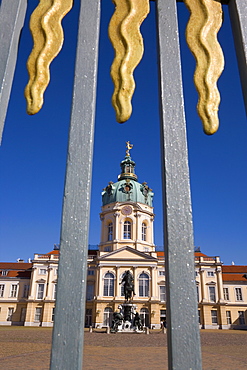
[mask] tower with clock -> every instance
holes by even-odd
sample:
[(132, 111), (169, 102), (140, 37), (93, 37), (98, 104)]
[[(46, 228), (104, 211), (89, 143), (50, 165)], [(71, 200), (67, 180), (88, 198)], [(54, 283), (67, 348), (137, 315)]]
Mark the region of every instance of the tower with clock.
[(153, 207), (153, 191), (149, 187), (146, 182), (139, 183), (135, 171), (135, 163), (132, 159), (129, 151), (134, 146), (127, 142), (127, 148), (124, 160), (120, 164), (121, 172), (116, 183), (109, 182), (102, 194), (102, 211), (100, 215), (101, 221), (101, 241), (99, 247), (100, 255), (121, 249), (121, 248), (128, 247), (144, 253), (155, 253), (155, 249), (153, 237), (153, 222), (154, 218)]

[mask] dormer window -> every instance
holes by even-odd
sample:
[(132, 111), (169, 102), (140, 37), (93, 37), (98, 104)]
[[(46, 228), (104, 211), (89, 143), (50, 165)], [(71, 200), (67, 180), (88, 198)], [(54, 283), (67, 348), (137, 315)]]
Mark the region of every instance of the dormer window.
[(2, 270), (2, 276), (7, 276), (8, 274), (8, 270)]

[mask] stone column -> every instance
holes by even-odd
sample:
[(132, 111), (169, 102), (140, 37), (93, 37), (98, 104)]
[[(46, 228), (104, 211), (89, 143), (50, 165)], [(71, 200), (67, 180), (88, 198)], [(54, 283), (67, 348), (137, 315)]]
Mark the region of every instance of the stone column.
[(204, 274), (205, 270), (201, 269), (199, 271), (200, 275), (201, 289), (201, 298), (202, 296), (201, 302), (205, 302), (207, 301), (205, 291), (205, 285)]
[(155, 272), (155, 267), (152, 267), (151, 270), (151, 299), (153, 299), (157, 298), (156, 289), (156, 287), (157, 283), (156, 285)]
[(222, 277), (221, 270), (222, 269), (218, 268), (216, 270), (217, 281), (218, 295), (218, 302), (220, 303), (224, 302), (223, 292), (223, 288)]
[(138, 288), (137, 272), (137, 267), (133, 267), (134, 284), (134, 291), (137, 297), (139, 295)]
[(119, 282), (120, 282), (119, 275), (120, 275), (119, 266), (116, 266), (115, 269), (115, 273), (116, 277), (115, 282), (115, 293), (114, 291), (115, 298), (118, 298), (120, 296), (119, 291), (120, 287)]

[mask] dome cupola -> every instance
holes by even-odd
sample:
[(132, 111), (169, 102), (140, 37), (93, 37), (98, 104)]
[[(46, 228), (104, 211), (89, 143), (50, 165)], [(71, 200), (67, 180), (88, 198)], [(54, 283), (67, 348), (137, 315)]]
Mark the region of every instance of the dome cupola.
[(125, 158), (120, 164), (121, 169), (121, 173), (118, 177), (118, 181), (116, 183), (110, 182), (108, 183), (107, 187), (103, 189), (102, 196), (102, 200), (103, 206), (110, 203), (119, 202), (137, 202), (141, 203), (146, 204), (152, 207), (153, 192), (148, 186), (146, 182), (141, 183), (137, 182), (137, 176), (135, 173), (135, 162), (131, 158), (129, 151), (133, 146), (129, 141), (125, 143), (127, 148)]

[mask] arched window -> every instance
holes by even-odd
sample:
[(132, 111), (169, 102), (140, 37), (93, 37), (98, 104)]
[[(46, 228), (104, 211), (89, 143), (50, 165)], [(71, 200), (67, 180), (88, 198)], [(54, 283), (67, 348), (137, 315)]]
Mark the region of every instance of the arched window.
[(149, 295), (149, 276), (145, 273), (141, 273), (139, 277), (139, 296), (142, 297), (148, 297)]
[(124, 224), (123, 235), (123, 239), (131, 239), (131, 222), (129, 221), (125, 221)]
[(145, 241), (147, 240), (147, 226), (143, 221), (142, 226), (142, 240)]
[(142, 320), (143, 326), (148, 327), (149, 327), (149, 312), (147, 308), (141, 308), (140, 312), (140, 316)]
[(113, 239), (113, 224), (111, 221), (108, 225), (108, 241), (112, 241)]
[(106, 326), (111, 326), (112, 322), (112, 317), (113, 313), (112, 308), (108, 307), (107, 306), (104, 310), (104, 314), (103, 325)]
[(114, 296), (114, 275), (111, 273), (109, 272), (105, 274), (104, 279), (104, 290), (103, 295), (106, 296)]

